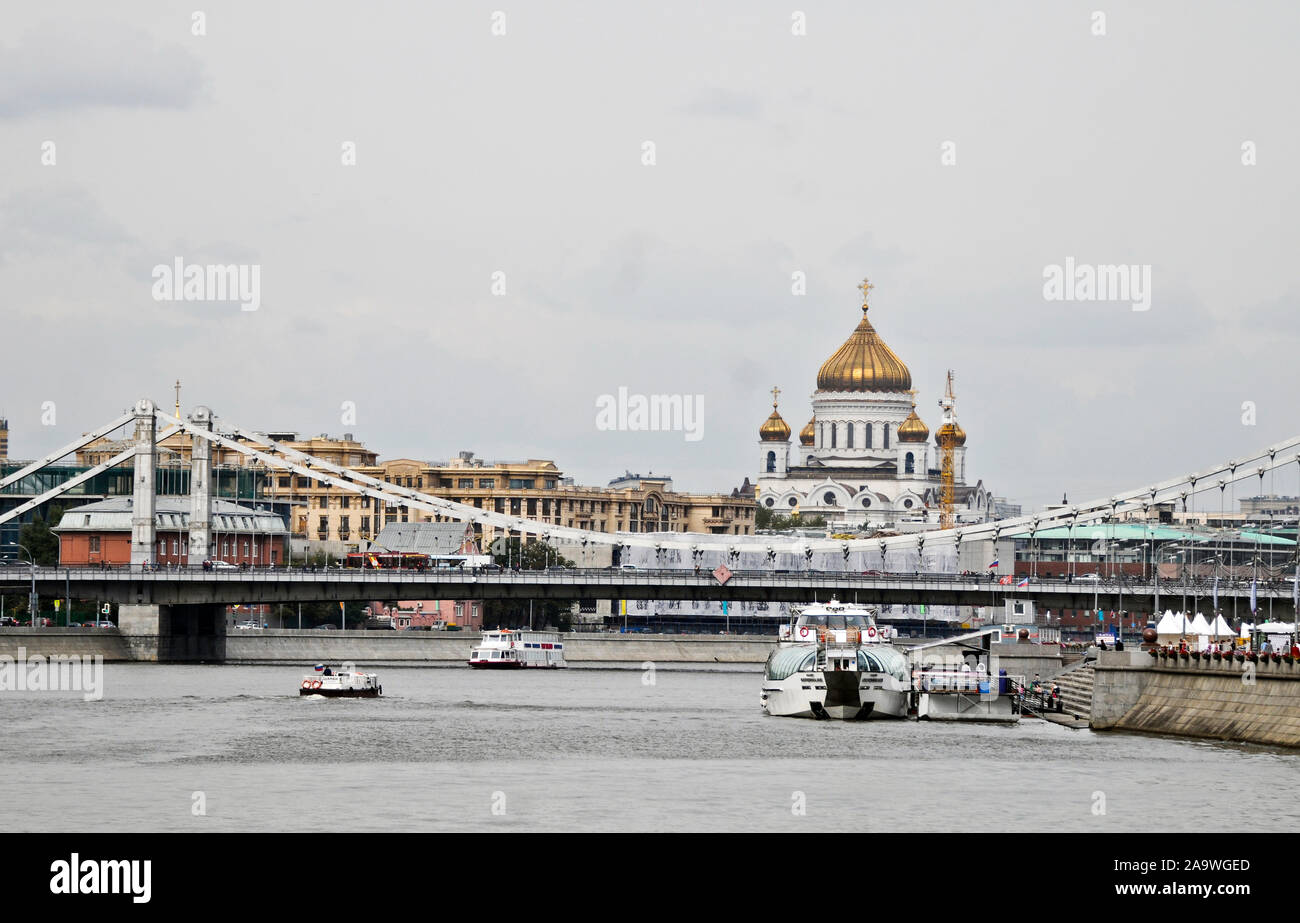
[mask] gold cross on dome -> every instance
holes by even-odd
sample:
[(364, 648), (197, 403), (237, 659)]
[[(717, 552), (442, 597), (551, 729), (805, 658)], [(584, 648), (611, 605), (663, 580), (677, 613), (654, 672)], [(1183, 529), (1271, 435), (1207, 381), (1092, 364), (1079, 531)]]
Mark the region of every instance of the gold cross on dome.
[(911, 403), (914, 410), (916, 403), (916, 395), (919, 393), (917, 388), (911, 388), (906, 391), (911, 397)]
[(779, 388), (774, 386), (772, 390), (773, 402), (774, 410), (777, 406), (779, 395), (781, 392)]
[(863, 281), (858, 287), (862, 293), (864, 306), (866, 305), (869, 299), (869, 291), (875, 287), (869, 281), (869, 279), (864, 277)]

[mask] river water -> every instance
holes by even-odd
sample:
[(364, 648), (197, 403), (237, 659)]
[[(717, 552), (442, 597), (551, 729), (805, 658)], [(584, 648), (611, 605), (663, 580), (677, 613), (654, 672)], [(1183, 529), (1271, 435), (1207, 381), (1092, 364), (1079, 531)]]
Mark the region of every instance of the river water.
[(103, 700), (88, 701), (71, 692), (0, 692), (0, 720), (5, 731), (0, 766), (0, 823), (9, 831), (416, 831), (504, 830), (1171, 831), (1294, 830), (1299, 820), (1300, 754), (1269, 748), (1117, 733), (1078, 732), (1033, 719), (1011, 727), (902, 721), (850, 723), (768, 718), (759, 710), (760, 667), (625, 669), (573, 667), (560, 671), (490, 672), (458, 667), (377, 667), (386, 695), (379, 700), (326, 700), (298, 696), (302, 667), (105, 664)]

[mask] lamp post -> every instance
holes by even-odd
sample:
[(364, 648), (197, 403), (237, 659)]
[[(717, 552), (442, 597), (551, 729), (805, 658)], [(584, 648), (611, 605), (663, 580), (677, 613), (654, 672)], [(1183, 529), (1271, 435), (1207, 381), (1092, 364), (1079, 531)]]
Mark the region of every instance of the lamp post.
[(28, 548), (18, 543), (5, 543), (6, 547), (17, 547), (28, 554), (31, 572), (31, 582), (29, 598), (29, 616), (32, 629), (37, 628), (37, 615), (39, 604), (35, 582), (35, 566), (34, 557)]

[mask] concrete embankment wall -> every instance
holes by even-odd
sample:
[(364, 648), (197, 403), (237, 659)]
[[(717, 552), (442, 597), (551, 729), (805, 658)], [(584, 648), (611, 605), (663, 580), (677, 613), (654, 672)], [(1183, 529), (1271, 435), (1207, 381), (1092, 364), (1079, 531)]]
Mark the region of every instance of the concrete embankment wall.
[[(467, 632), (418, 632), (287, 630), (232, 631), (226, 638), (226, 662), (287, 662), (351, 660), (358, 663), (409, 662), (449, 663), (466, 661), (480, 635)], [(610, 662), (763, 663), (776, 642), (772, 639), (699, 635), (564, 634), (565, 660), (571, 663)]]
[(25, 656), (102, 656), (105, 661), (123, 661), (136, 659), (131, 653), (128, 641), (116, 631), (92, 629), (66, 628), (44, 628), (35, 630), (18, 628), (0, 628), (0, 655), (16, 659)]
[(1092, 725), (1096, 730), (1109, 728), (1294, 747), (1300, 745), (1300, 664), (1223, 661), (1157, 660), (1145, 652), (1102, 652), (1095, 670)]
[[(474, 632), (426, 632), (287, 630), (266, 630), (232, 631), (225, 637), (225, 661), (237, 663), (290, 663), (354, 661), (358, 664), (403, 663), (464, 663), (480, 636)], [(563, 636), (566, 661), (573, 663), (631, 662), (684, 663), (764, 663), (775, 642), (773, 638), (703, 635), (665, 635), (575, 634)], [(106, 662), (156, 659), (139, 652), (157, 637), (125, 636), (113, 631), (49, 628), (36, 630), (8, 628), (0, 631), (0, 656), (101, 655)]]

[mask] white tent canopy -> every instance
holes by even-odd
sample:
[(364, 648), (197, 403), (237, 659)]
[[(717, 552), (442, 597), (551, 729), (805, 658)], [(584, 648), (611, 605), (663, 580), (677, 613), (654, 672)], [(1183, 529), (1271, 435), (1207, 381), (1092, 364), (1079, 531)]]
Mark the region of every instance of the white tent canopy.
[(1183, 626), (1182, 617), (1174, 614), (1171, 610), (1167, 610), (1157, 624), (1156, 629), (1158, 635), (1181, 635), (1183, 631)]

